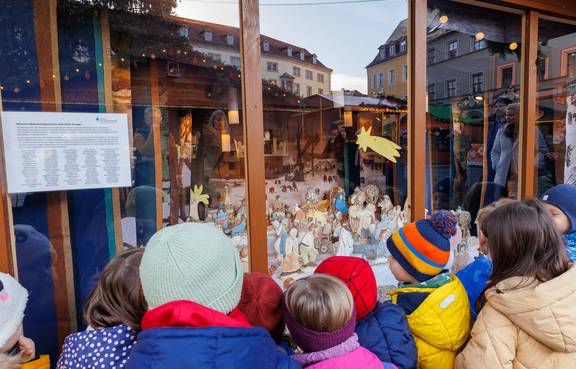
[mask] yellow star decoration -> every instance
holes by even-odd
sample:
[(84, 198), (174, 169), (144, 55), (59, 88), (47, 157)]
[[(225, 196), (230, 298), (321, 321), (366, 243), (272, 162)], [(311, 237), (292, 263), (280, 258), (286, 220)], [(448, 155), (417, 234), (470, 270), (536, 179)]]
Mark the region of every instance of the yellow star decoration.
[(194, 190), (190, 192), (191, 200), (197, 203), (203, 203), (208, 206), (209, 200), (209, 195), (207, 194), (202, 194), (203, 190), (203, 185), (198, 186), (194, 184)]
[(377, 136), (372, 136), (371, 133), (372, 126), (366, 130), (363, 126), (360, 133), (357, 137), (357, 143), (362, 150), (366, 152), (368, 148), (370, 148), (377, 153), (381, 155), (392, 162), (396, 163), (396, 157), (400, 156), (399, 150), (401, 147), (389, 140), (385, 138)]

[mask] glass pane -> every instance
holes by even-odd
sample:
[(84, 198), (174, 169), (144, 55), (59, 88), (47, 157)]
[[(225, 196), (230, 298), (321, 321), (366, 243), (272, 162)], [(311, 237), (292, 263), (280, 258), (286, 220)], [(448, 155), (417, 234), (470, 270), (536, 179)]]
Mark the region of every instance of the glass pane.
[[(282, 284), (312, 273), (318, 263), (332, 255), (353, 255), (365, 258), (373, 266), (381, 291), (397, 283), (388, 271), (386, 240), (401, 220), (406, 198), (406, 182), (407, 154), (406, 148), (407, 42), (407, 5), (401, 1), (388, 2), (286, 6), (262, 3), (260, 7), (262, 42), (265, 164), (268, 213), (268, 242), (270, 273)], [(296, 28), (288, 19), (297, 19), (307, 26)], [(266, 69), (266, 63), (277, 63), (277, 69)]]
[[(210, 4), (169, 0), (153, 1), (108, 1), (109, 8), (95, 5), (104, 3), (93, 1), (43, 1), (24, 0), (17, 2), (4, 1), (0, 7), (0, 85), (4, 111), (56, 111), (82, 113), (119, 113), (127, 115), (130, 141), (132, 185), (126, 188), (84, 189), (59, 192), (20, 193), (11, 195), (19, 281), (31, 292), (24, 323), (25, 334), (35, 340), (38, 354), (50, 354), (55, 364), (64, 337), (73, 330), (86, 328), (81, 314), (84, 302), (107, 262), (121, 247), (142, 247), (159, 228), (185, 221), (214, 222), (231, 237), (248, 270), (248, 251), (242, 109), (238, 2), (228, 1), (225, 7), (214, 8)], [(85, 173), (79, 158), (78, 167), (65, 167), (63, 171), (76, 171), (80, 179)]]
[[(521, 15), (507, 13), (446, 0), (428, 0), (428, 54), (429, 64), (427, 68), (428, 101), (426, 149), (427, 171), (426, 201), (429, 212), (444, 209), (455, 210), (459, 208), (470, 212), (474, 223), (478, 209), (502, 197), (516, 197), (518, 172), (518, 143), (517, 139), (519, 119)], [(471, 227), (472, 235), (476, 234), (476, 227)]]
[(537, 187), (539, 196), (555, 185), (563, 183), (576, 184), (576, 84), (574, 79), (576, 75), (576, 25), (560, 23), (542, 19), (539, 24), (538, 52), (541, 72), (537, 86), (538, 106), (536, 120), (536, 129), (537, 149), (535, 163), (537, 170)]

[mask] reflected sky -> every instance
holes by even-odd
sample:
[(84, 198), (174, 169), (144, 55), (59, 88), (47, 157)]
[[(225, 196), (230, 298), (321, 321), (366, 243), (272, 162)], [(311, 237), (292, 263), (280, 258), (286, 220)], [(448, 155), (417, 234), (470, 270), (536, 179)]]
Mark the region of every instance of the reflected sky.
[[(359, 90), (367, 93), (366, 67), (378, 52), (377, 47), (384, 43), (399, 22), (407, 16), (407, 0), (385, 0), (366, 2), (320, 5), (293, 5), (287, 6), (279, 4), (295, 4), (310, 3), (329, 0), (262, 0), (260, 10), (261, 33), (303, 47), (316, 54), (321, 62), (333, 69), (332, 80), (332, 90), (337, 90), (342, 88)], [(234, 26), (239, 26), (238, 5), (232, 0), (182, 0), (175, 12), (179, 16)]]

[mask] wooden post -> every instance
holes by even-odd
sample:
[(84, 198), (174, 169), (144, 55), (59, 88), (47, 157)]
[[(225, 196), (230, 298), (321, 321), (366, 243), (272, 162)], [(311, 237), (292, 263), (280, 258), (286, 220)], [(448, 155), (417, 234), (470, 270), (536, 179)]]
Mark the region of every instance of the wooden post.
[(2, 96), (0, 90), (0, 272), (7, 273), (12, 275), (18, 278), (15, 256), (15, 243), (13, 229), (13, 222), (10, 198), (7, 191), (6, 169), (4, 159), (4, 149), (2, 133)]
[(536, 90), (537, 80), (537, 67), (536, 63), (538, 51), (538, 12), (534, 11), (529, 11), (523, 16), (522, 41), (523, 39), (521, 66), (522, 70), (521, 77), (521, 99), (522, 105), (520, 114), (520, 118), (518, 144), (519, 149), (518, 158), (518, 199), (524, 199), (532, 197), (536, 194), (536, 185), (537, 171), (535, 159), (538, 148), (536, 125), (537, 94)]
[[(66, 336), (77, 329), (77, 325), (74, 282), (74, 275), (68, 213), (67, 193), (63, 191), (46, 193), (46, 202), (48, 226), (48, 236), (55, 252), (52, 261), (53, 277), (59, 344), (63, 343)], [(34, 19), (36, 46), (39, 70), (39, 77), (42, 111), (58, 112), (62, 111), (57, 18), (57, 0), (34, 0)]]
[(156, 59), (150, 58), (150, 79), (151, 83), (150, 87), (151, 105), (153, 110), (151, 115), (152, 119), (152, 129), (154, 153), (155, 175), (155, 182), (156, 218), (156, 230), (162, 229), (163, 225), (163, 201), (162, 197), (163, 193), (162, 184), (163, 177), (162, 168), (163, 163), (162, 158), (161, 131), (161, 126), (162, 118), (160, 108), (160, 98), (159, 81), (158, 64)]
[(262, 82), (259, 19), (259, 0), (240, 0), (240, 49), (242, 64), (242, 88), (244, 137), (246, 150), (245, 160), (248, 213), (249, 215), (248, 228), (250, 251), (250, 266), (252, 271), (263, 272), (268, 272), (267, 228), (266, 209), (265, 173), (263, 134), (264, 132), (263, 115)]
[(427, 0), (409, 0), (408, 53), (408, 67), (410, 72), (408, 78), (408, 199), (410, 206), (411, 221), (425, 217), (426, 190), (426, 94), (427, 26)]

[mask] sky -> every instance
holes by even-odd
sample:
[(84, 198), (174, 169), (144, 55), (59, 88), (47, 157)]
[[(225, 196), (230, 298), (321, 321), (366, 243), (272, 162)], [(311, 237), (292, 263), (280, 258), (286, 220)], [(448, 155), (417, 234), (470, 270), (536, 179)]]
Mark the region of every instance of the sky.
[[(366, 66), (371, 62), (378, 51), (378, 46), (384, 43), (399, 22), (407, 17), (408, 6), (406, 0), (375, 0), (368, 2), (306, 6), (301, 3), (310, 3), (338, 1), (343, 0), (260, 0), (260, 26), (262, 34), (305, 48), (312, 53), (316, 53), (320, 61), (333, 70), (332, 79), (332, 90), (347, 89), (356, 89), (363, 92), (367, 92)], [(179, 16), (234, 26), (239, 26), (239, 16), (238, 3), (233, 0), (181, 0), (175, 12)], [(278, 4), (293, 4), (288, 6)]]

